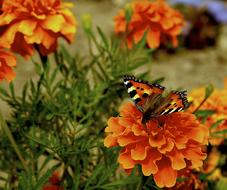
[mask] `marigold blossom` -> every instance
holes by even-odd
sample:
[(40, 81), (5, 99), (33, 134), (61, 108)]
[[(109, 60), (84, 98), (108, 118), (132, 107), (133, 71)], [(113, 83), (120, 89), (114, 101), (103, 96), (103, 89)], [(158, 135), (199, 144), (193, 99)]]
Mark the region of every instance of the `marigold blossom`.
[(165, 188), (165, 190), (205, 190), (207, 185), (204, 181), (203, 184), (201, 180), (200, 181), (198, 174), (200, 173), (190, 170), (185, 170), (187, 171), (183, 171), (182, 175), (180, 176), (182, 180), (182, 181), (177, 182), (175, 186), (171, 188)]
[(151, 2), (144, 0), (141, 1), (136, 1), (131, 4), (132, 10), (132, 14), (129, 23), (127, 23), (124, 10), (120, 10), (118, 15), (114, 17), (115, 25), (115, 33), (119, 34), (122, 33), (126, 35), (127, 43), (128, 47), (131, 48), (134, 42), (136, 44), (141, 41), (142, 37), (146, 34), (146, 42), (150, 48), (155, 48), (159, 47), (161, 43), (165, 43), (169, 40), (175, 48), (178, 44), (177, 35), (181, 34), (184, 23), (183, 17), (180, 12), (170, 7), (162, 0), (158, 0), (155, 2)]
[(1, 82), (4, 78), (5, 79), (10, 82), (12, 80), (13, 80), (16, 75), (16, 73), (11, 69), (16, 66), (16, 59), (14, 55), (12, 53), (8, 52), (5, 50), (1, 48), (0, 49), (0, 80)]
[(145, 176), (153, 175), (156, 184), (160, 187), (172, 187), (175, 185), (178, 174), (182, 169), (195, 168), (201, 167), (206, 156), (206, 155), (202, 150), (203, 145), (207, 145), (209, 132), (208, 129), (197, 121), (193, 114), (182, 112), (173, 113), (168, 115), (161, 116), (157, 119), (163, 124), (162, 127), (158, 127), (157, 120), (151, 119), (147, 124), (147, 129), (150, 133), (146, 132), (145, 128), (141, 122), (142, 118), (142, 113), (137, 109), (135, 105), (129, 102), (122, 105), (120, 109), (120, 117), (111, 117), (108, 121), (108, 125), (104, 132), (108, 133), (104, 141), (104, 146), (109, 147), (118, 146), (123, 147), (117, 160), (126, 171), (130, 171), (132, 169), (139, 163), (142, 167), (142, 171)]
[(207, 158), (205, 162), (204, 163), (203, 169), (203, 173), (209, 174), (209, 173), (213, 172), (218, 165), (221, 154), (220, 153), (217, 149), (216, 147), (212, 147), (211, 151), (208, 153), (207, 154)]
[(73, 15), (68, 8), (72, 5), (68, 3), (62, 3), (61, 0), (3, 0), (2, 10), (3, 12), (0, 16), (0, 42), (3, 47), (9, 48), (27, 58), (32, 55), (36, 45), (39, 49), (42, 55), (46, 55), (56, 50), (57, 46), (57, 38), (62, 37), (71, 43), (74, 35), (76, 31), (76, 21)]
[(41, 189), (44, 190), (64, 190), (64, 188), (60, 186), (59, 185), (60, 181), (61, 183), (60, 177), (60, 173), (58, 172), (54, 172), (51, 177), (50, 177), (48, 181), (49, 181), (49, 184), (47, 184)]
[[(200, 108), (202, 110), (213, 110), (216, 112), (215, 113), (207, 118), (205, 125), (209, 128), (216, 122), (219, 120), (223, 119), (219, 126), (213, 129), (211, 129), (211, 133), (219, 131), (226, 130), (227, 128), (227, 78), (225, 78), (224, 84), (224, 88), (222, 89), (215, 89), (211, 96), (204, 102)], [(199, 88), (192, 90), (190, 94), (190, 98), (192, 99), (192, 104), (190, 108), (190, 111), (194, 111), (199, 105), (203, 100), (205, 93), (205, 92), (204, 88)], [(211, 136), (209, 140), (212, 145), (218, 145), (223, 142), (224, 138), (216, 138)], [(223, 137), (227, 137), (227, 135), (223, 135)]]

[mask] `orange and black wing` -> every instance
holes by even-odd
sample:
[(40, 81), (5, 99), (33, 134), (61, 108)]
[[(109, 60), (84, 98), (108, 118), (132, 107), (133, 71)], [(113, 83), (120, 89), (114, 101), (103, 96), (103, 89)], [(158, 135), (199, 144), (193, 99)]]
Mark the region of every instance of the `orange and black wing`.
[(157, 95), (161, 95), (165, 89), (166, 88), (157, 83), (149, 83), (149, 82), (138, 79), (131, 75), (126, 75), (128, 76), (124, 76), (123, 81), (124, 79), (124, 84), (127, 89), (127, 91), (132, 100), (134, 101), (138, 108), (142, 111), (144, 110), (144, 106), (146, 106), (148, 101), (152, 97)]
[(178, 112), (184, 110), (189, 107), (190, 104), (187, 99), (187, 95), (185, 90), (183, 91), (171, 91), (171, 93), (166, 97), (166, 101), (164, 101), (168, 103), (161, 107), (158, 112), (160, 112), (156, 114), (159, 115), (163, 115), (170, 114), (176, 112)]

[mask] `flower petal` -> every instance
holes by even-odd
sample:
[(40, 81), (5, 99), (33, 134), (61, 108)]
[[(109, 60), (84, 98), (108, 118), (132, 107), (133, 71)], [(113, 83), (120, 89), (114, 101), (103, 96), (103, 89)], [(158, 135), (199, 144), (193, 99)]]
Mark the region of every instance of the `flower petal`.
[(29, 19), (30, 20), (22, 20), (19, 24), (18, 31), (26, 35), (33, 35), (34, 31), (35, 28), (37, 24), (36, 22)]
[(120, 146), (124, 146), (135, 143), (141, 142), (144, 138), (142, 137), (136, 137), (132, 134), (134, 133), (129, 133), (128, 135), (120, 136), (119, 136), (117, 141)]
[(174, 143), (173, 140), (169, 139), (167, 139), (166, 141), (166, 145), (165, 143), (162, 147), (158, 148), (159, 151), (164, 154), (167, 152), (171, 151), (174, 147)]
[(164, 157), (159, 161), (157, 163), (158, 167), (158, 171), (155, 175), (154, 173), (154, 181), (156, 182), (157, 186), (161, 188), (164, 187), (172, 187), (176, 184), (177, 174), (176, 170), (172, 169), (171, 164), (169, 159), (165, 157)]
[(148, 154), (147, 159), (143, 161), (141, 165), (142, 165), (142, 171), (145, 176), (151, 176), (149, 175), (154, 174), (158, 172), (158, 166), (156, 162), (162, 158), (162, 154), (161, 154), (155, 149), (150, 149), (147, 154)]
[(59, 32), (61, 29), (65, 21), (64, 17), (61, 15), (48, 15), (44, 21), (43, 21), (41, 25), (42, 25), (43, 28), (50, 30), (54, 32)]
[(109, 126), (105, 129), (105, 132), (113, 132), (117, 134), (121, 134), (125, 129), (126, 128), (121, 125), (119, 125), (119, 118), (117, 118), (111, 117), (108, 121), (107, 125)]
[(183, 152), (182, 150), (183, 155), (187, 158), (186, 159), (191, 161), (192, 165), (193, 168), (197, 168), (202, 166), (203, 165), (203, 161), (206, 157), (206, 154), (201, 151), (201, 147), (197, 147), (191, 148), (193, 147), (187, 147)]
[(142, 143), (138, 144), (135, 145), (137, 146), (133, 149), (131, 149), (131, 156), (133, 160), (144, 160), (147, 156), (147, 152), (149, 149), (149, 147)]
[(172, 164), (172, 168), (175, 170), (180, 170), (186, 167), (186, 163), (184, 159), (184, 157), (181, 152), (176, 149), (175, 149), (170, 152), (166, 154), (169, 159), (171, 160)]
[(124, 169), (130, 169), (134, 167), (136, 163), (131, 159), (131, 155), (130, 150), (126, 149), (123, 149), (118, 158), (118, 162), (121, 164)]
[(152, 136), (154, 135), (150, 135), (149, 138), (149, 142), (150, 146), (154, 147), (158, 147), (159, 148), (166, 143), (166, 139), (165, 139), (164, 135), (159, 133), (159, 134)]
[(157, 48), (160, 44), (160, 31), (156, 29), (150, 29), (147, 34), (147, 42), (149, 47), (152, 48)]
[(167, 30), (173, 27), (174, 23), (173, 22), (170, 18), (164, 18), (161, 20), (161, 24), (164, 30)]
[(117, 138), (112, 136), (113, 135), (108, 135), (104, 140), (104, 146), (106, 147), (110, 147), (118, 145), (117, 140)]

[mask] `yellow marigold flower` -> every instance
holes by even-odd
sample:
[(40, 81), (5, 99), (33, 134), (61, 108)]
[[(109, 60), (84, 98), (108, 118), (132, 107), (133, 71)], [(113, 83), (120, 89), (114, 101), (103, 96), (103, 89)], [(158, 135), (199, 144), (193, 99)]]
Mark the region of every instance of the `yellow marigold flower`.
[[(225, 78), (224, 84), (224, 88), (222, 89), (215, 89), (213, 93), (212, 94), (200, 108), (202, 110), (214, 110), (215, 112), (214, 114), (208, 117), (206, 122), (206, 126), (210, 127), (216, 122), (219, 120), (223, 119), (219, 126), (213, 129), (211, 129), (211, 133), (224, 130), (227, 129), (227, 78)], [(205, 88), (199, 88), (191, 91), (190, 96), (192, 100), (192, 104), (190, 108), (190, 111), (194, 111), (196, 108), (203, 100), (205, 93)], [(223, 142), (224, 138), (212, 138), (211, 136), (210, 141), (211, 145), (218, 145)]]
[[(125, 170), (129, 171), (135, 167), (139, 163), (142, 167), (142, 171), (145, 176), (153, 175), (156, 184), (160, 187), (172, 187), (175, 185), (179, 172), (184, 169), (201, 167), (206, 156), (206, 155), (202, 150), (203, 145), (208, 144), (208, 137), (209, 133), (208, 129), (197, 121), (193, 114), (181, 112), (174, 113), (163, 116), (159, 116), (159, 120), (163, 125), (163, 127), (158, 127), (157, 120), (151, 120), (146, 123), (148, 129), (146, 130), (142, 122), (142, 113), (137, 109), (135, 105), (130, 102), (124, 104), (120, 109), (120, 117), (111, 117), (108, 121), (108, 125), (104, 132), (109, 133), (103, 142), (106, 147), (118, 146), (123, 147), (117, 160)], [(151, 132), (148, 135), (147, 131)]]
[(0, 80), (1, 82), (4, 78), (5, 79), (9, 81), (13, 80), (16, 75), (14, 71), (11, 69), (16, 66), (16, 59), (12, 53), (8, 52), (1, 48), (0, 49)]
[(3, 12), (0, 16), (0, 26), (1, 30), (0, 37), (0, 42), (2, 46), (9, 48), (27, 58), (33, 54), (34, 50), (34, 45), (38, 46), (39, 50), (42, 55), (46, 55), (56, 50), (57, 46), (57, 41), (58, 37), (62, 37), (68, 41), (68, 42), (72, 42), (74, 35), (76, 31), (76, 21), (73, 15), (68, 8), (71, 5), (67, 3), (62, 3), (61, 0), (4, 0), (2, 6), (2, 10)]
[(180, 12), (170, 7), (162, 0), (158, 0), (154, 2), (150, 2), (146, 0), (142, 0), (140, 1), (136, 1), (131, 4), (132, 10), (131, 20), (127, 23), (126, 15), (124, 10), (120, 10), (119, 14), (114, 18), (115, 24), (115, 33), (119, 34), (122, 33), (126, 35), (127, 43), (128, 47), (131, 48), (133, 43), (137, 44), (141, 40), (146, 32), (146, 42), (150, 48), (155, 48), (159, 47), (161, 43), (165, 43), (170, 40), (172, 44), (175, 48), (178, 44), (177, 35), (181, 34), (184, 23), (183, 17)]

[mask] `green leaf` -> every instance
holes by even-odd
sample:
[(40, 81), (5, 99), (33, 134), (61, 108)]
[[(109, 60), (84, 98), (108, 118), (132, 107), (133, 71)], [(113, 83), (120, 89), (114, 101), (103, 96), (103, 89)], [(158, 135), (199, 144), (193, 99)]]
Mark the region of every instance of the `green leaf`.
[(51, 169), (47, 170), (47, 172), (39, 178), (39, 179), (34, 187), (34, 190), (40, 190), (48, 180), (49, 178), (50, 177), (51, 177), (53, 173), (56, 168), (54, 167)]
[(38, 75), (41, 75), (42, 71), (42, 67), (41, 64), (40, 64), (36, 62), (34, 62), (35, 70)]
[(158, 78), (152, 81), (152, 83), (158, 83), (158, 84), (162, 83), (165, 79), (165, 77), (161, 77), (159, 78)]
[(211, 126), (209, 129), (211, 130), (217, 127), (224, 121), (225, 121), (225, 119), (221, 119), (217, 121), (213, 124)]
[(26, 99), (28, 87), (28, 83), (27, 81), (23, 88), (22, 95), (22, 100), (24, 104)]
[(11, 95), (14, 100), (15, 98), (15, 94), (14, 85), (12, 81), (9, 85)]
[(188, 178), (186, 177), (178, 177), (177, 180), (177, 182), (183, 182), (188, 180)]
[(129, 4), (126, 4), (124, 9), (125, 13), (125, 17), (128, 24), (130, 22), (131, 18), (133, 12), (131, 4), (127, 3)]
[(215, 190), (226, 190), (227, 184), (227, 178), (221, 177), (223, 178), (220, 178), (217, 182), (216, 187), (215, 185)]
[(92, 174), (87, 181), (85, 188), (85, 189), (88, 188), (91, 183), (92, 185), (92, 181), (94, 183), (97, 176), (99, 175), (101, 175), (99, 174), (103, 172), (105, 168), (104, 169), (103, 165), (97, 165), (95, 169), (93, 170)]
[(55, 80), (59, 70), (57, 67), (52, 73), (51, 77), (49, 83), (50, 81), (50, 85), (52, 85)]
[(50, 156), (47, 156), (38, 170), (39, 172), (43, 170), (42, 169), (46, 166), (47, 166), (48, 163), (52, 160), (53, 162), (53, 155), (48, 155)]
[(117, 180), (101, 186), (99, 187), (102, 188), (107, 189), (111, 187), (118, 186), (123, 186), (131, 184), (137, 184), (139, 182), (139, 178), (136, 176), (130, 176), (130, 177)]
[(82, 13), (81, 20), (82, 26), (85, 32), (88, 36), (92, 34), (92, 18), (90, 14), (86, 13), (84, 13), (83, 15)]
[(194, 114), (199, 118), (206, 118), (214, 114), (215, 112), (215, 110), (199, 110)]
[[(135, 44), (137, 45), (134, 44), (134, 47), (139, 49), (143, 48), (146, 44), (147, 43), (146, 40), (147, 36), (147, 32), (146, 31), (143, 35), (143, 36), (139, 43)], [(150, 50), (149, 49), (149, 51), (150, 51)]]
[(210, 135), (218, 135), (223, 134), (227, 134), (227, 129), (223, 129), (225, 130), (217, 131), (214, 132)]
[(205, 99), (206, 99), (212, 94), (214, 90), (214, 86), (211, 84), (210, 84), (206, 87), (205, 92)]
[(34, 180), (34, 176), (32, 171), (30, 168), (29, 170), (26, 174), (26, 172), (22, 172), (19, 176), (19, 182), (18, 189), (21, 190), (29, 190), (33, 189)]
[(6, 97), (9, 97), (9, 95), (7, 91), (1, 87), (0, 88), (0, 94)]
[(200, 173), (198, 176), (200, 180), (206, 180), (207, 178), (210, 174)]
[(97, 32), (98, 30), (99, 35), (101, 38), (104, 44), (104, 46), (107, 50), (109, 46), (107, 39), (102, 31), (98, 26), (97, 28)]

